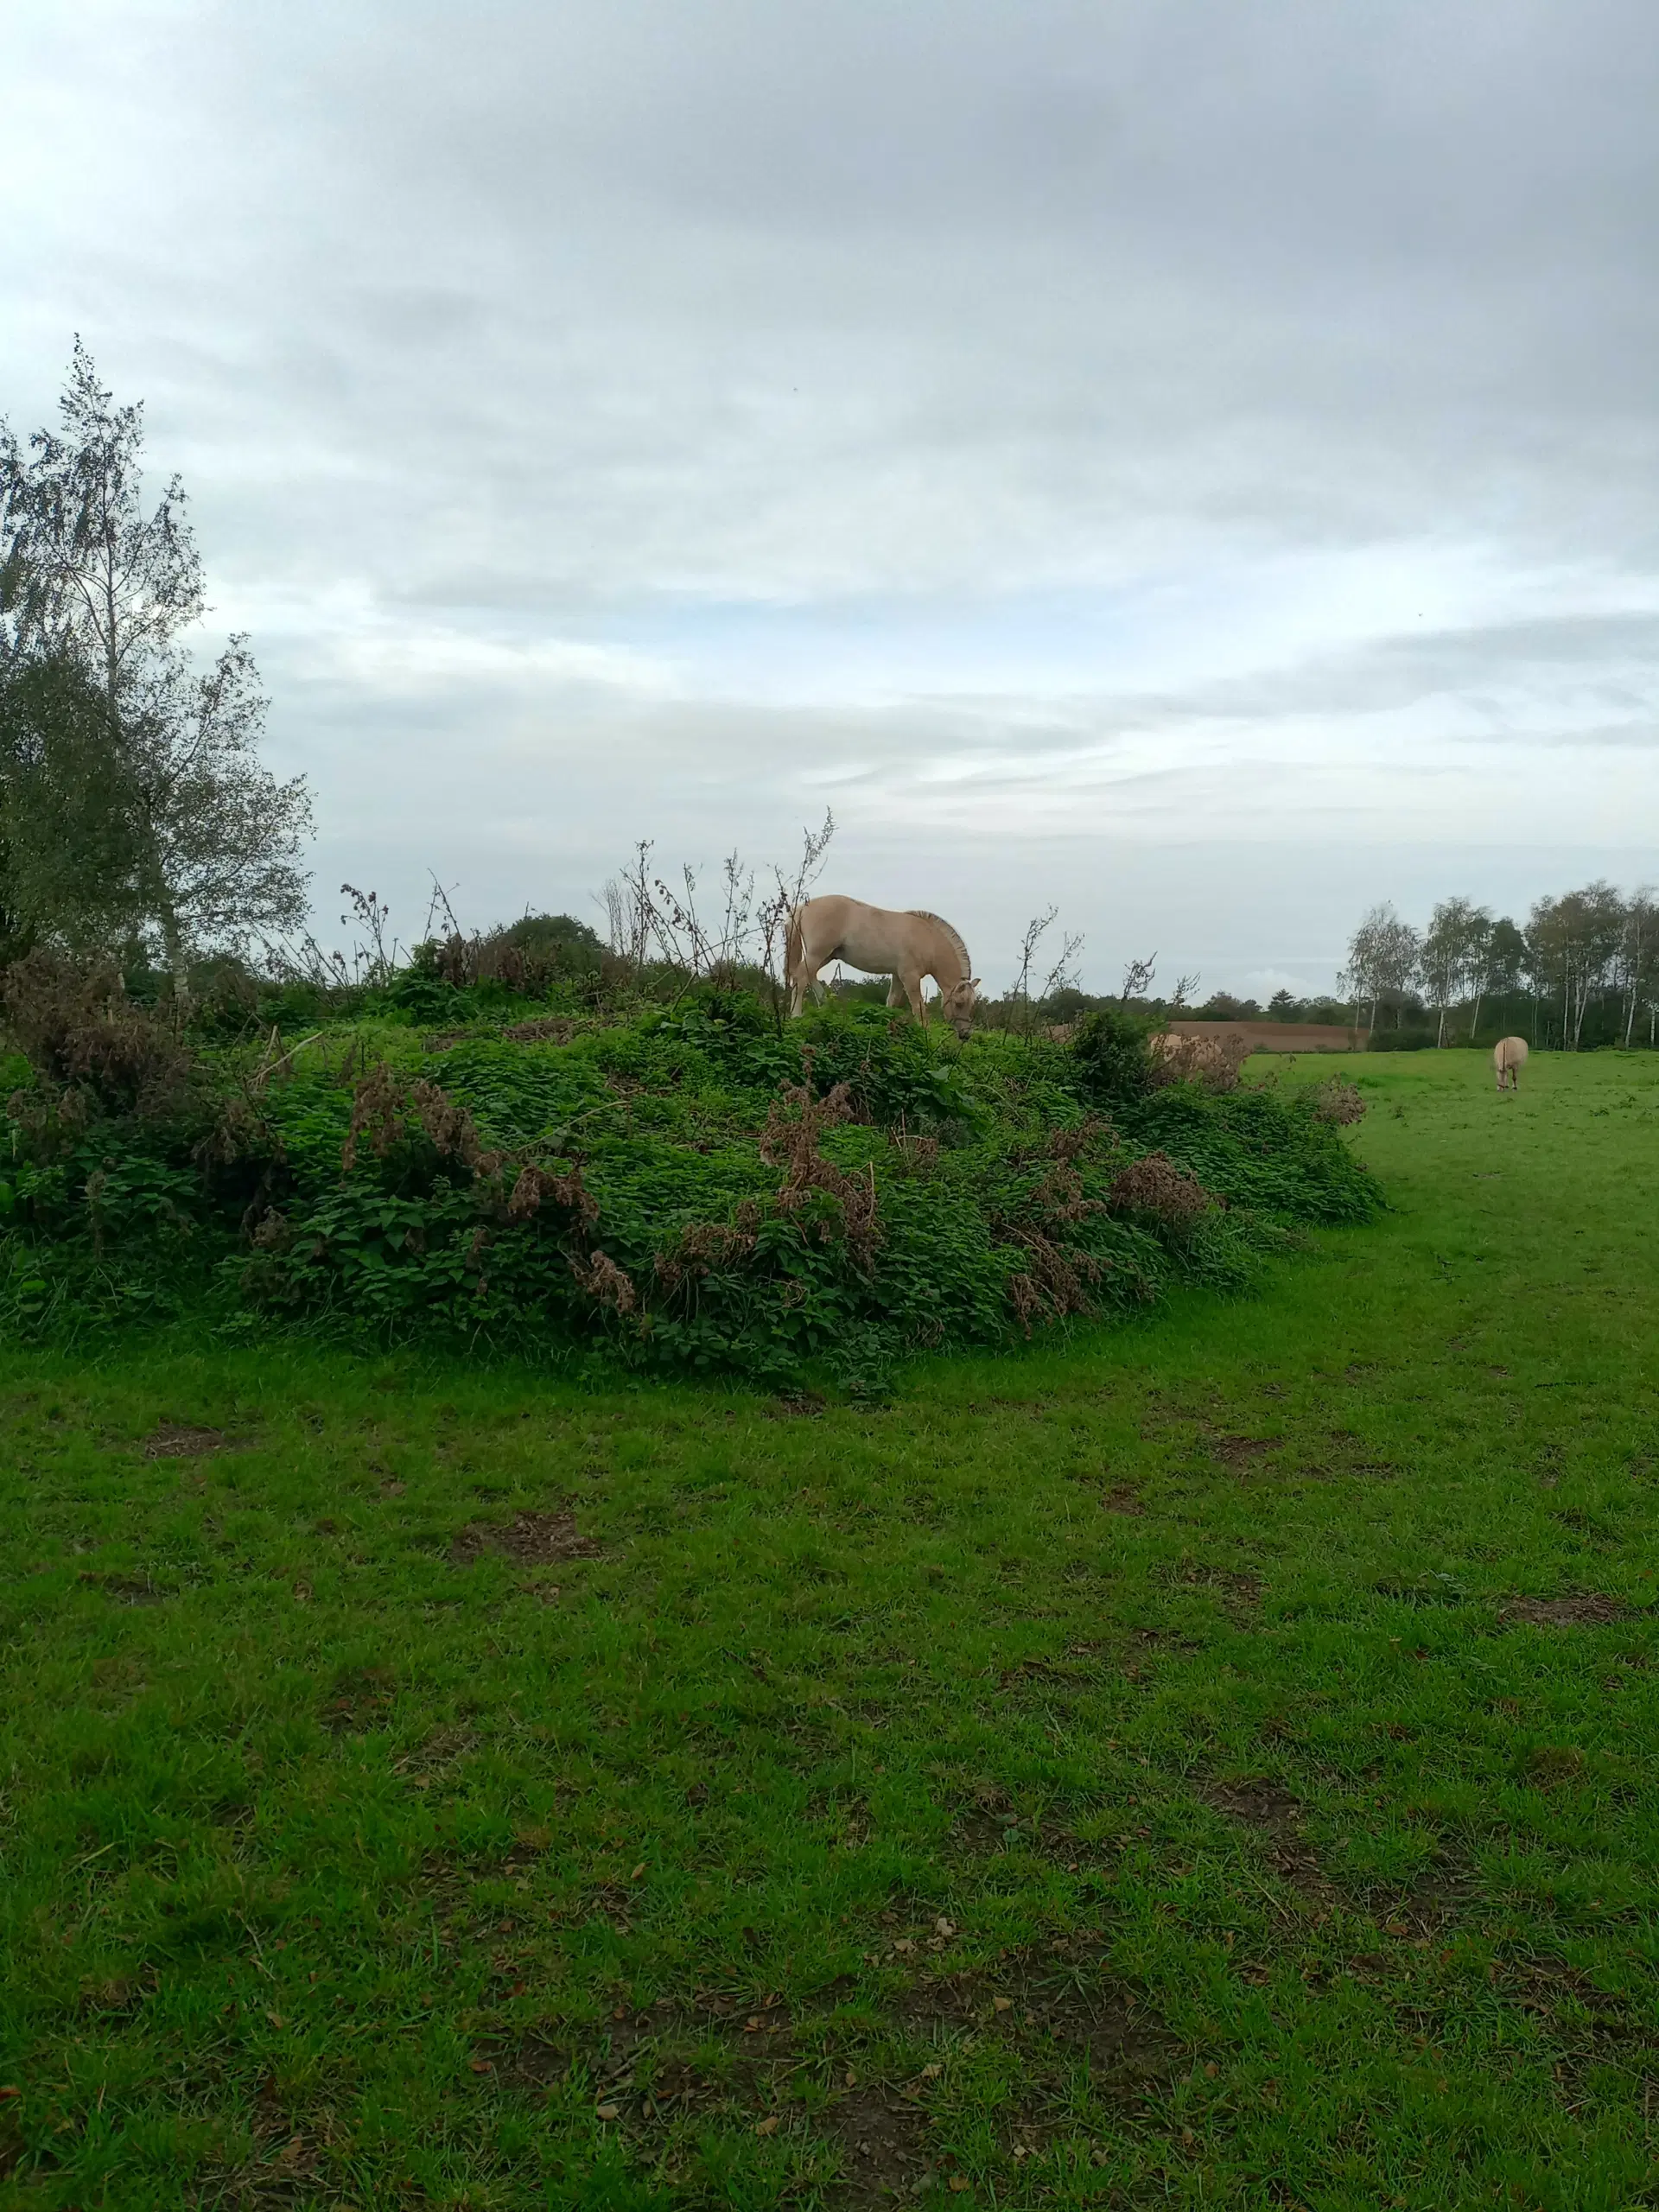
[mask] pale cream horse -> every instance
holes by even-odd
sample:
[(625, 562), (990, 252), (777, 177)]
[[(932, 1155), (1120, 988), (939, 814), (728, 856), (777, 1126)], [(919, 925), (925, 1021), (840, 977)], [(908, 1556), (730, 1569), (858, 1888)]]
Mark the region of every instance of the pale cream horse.
[(916, 1019), (925, 1025), (930, 1015), (921, 987), (924, 976), (931, 976), (939, 986), (942, 1010), (961, 1036), (967, 1036), (978, 984), (963, 938), (951, 925), (928, 912), (886, 910), (844, 896), (827, 895), (809, 899), (790, 916), (785, 973), (791, 991), (791, 1014), (798, 1015), (823, 966), (835, 958), (868, 973), (891, 975), (888, 1006), (909, 1005)]
[(1529, 1048), (1525, 1040), (1517, 1035), (1501, 1039), (1494, 1048), (1493, 1059), (1497, 1090), (1518, 1090), (1518, 1072), (1529, 1058)]

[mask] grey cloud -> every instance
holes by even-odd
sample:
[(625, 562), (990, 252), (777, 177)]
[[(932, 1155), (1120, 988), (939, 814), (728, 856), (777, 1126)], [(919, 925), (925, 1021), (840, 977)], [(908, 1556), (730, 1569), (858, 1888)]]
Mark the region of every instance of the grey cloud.
[[(76, 326), (121, 391), (148, 395), (157, 466), (186, 470), (223, 618), (251, 626), (272, 687), (274, 745), (317, 778), (333, 852), (396, 850), (409, 884), (445, 847), (503, 853), (502, 897), (531, 839), (590, 885), (646, 817), (699, 850), (777, 844), (826, 792), (843, 795), (847, 867), (882, 851), (998, 915), (1080, 837), (1117, 856), (1067, 878), (1089, 911), (1109, 917), (1119, 875), (1154, 914), (1199, 893), (1182, 826), (1395, 852), (1370, 877), (1315, 869), (1328, 920), (1281, 926), (1269, 871), (1236, 867), (1238, 973), (1340, 941), (1351, 907), (1414, 879), (1432, 794), (1452, 789), (1507, 849), (1615, 853), (1641, 808), (1659, 623), (1659, 20), (1646, 0), (1347, 0), (1338, 8), (1194, 1), (800, 0), (568, 0), (568, 4), (140, 5), (69, 11), (25, 0), (14, 41), (8, 261), (0, 287), (0, 405), (25, 423), (45, 413)], [(1500, 726), (1512, 756), (1491, 806), (1468, 798)], [(1131, 824), (1148, 861), (1128, 868), (1113, 836)], [(1404, 604), (1402, 564), (1430, 588)]]

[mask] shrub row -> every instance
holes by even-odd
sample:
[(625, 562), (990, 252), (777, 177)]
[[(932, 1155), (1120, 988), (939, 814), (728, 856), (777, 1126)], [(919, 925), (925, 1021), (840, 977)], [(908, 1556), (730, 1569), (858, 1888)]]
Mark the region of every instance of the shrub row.
[(1378, 1203), (1372, 1182), (1334, 1132), (1329, 1102), (1163, 1083), (1137, 1024), (1096, 1014), (1065, 1041), (924, 1031), (877, 1006), (839, 1006), (780, 1027), (756, 995), (705, 992), (620, 1020), (556, 1013), (424, 1039), (383, 1003), (301, 1044), (188, 1046), (124, 998), (112, 976), (34, 956), (10, 976), (10, 1025), (27, 1058), (10, 1106), (11, 1163), (0, 1179), (0, 1320), (43, 1332), (195, 1310), (232, 1334), (297, 1325), (377, 1341), (438, 1338), (550, 1356), (796, 1383), (817, 1373), (871, 1388), (915, 1351), (994, 1342), (1079, 1317), (1149, 1304), (1177, 1280), (1238, 1287), (1298, 1224), (1364, 1219)]

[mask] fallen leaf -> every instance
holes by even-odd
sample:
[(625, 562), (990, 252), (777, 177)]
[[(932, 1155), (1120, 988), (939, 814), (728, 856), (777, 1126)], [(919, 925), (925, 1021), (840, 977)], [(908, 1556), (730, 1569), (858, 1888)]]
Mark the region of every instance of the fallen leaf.
[(776, 2132), (780, 2123), (779, 2115), (773, 2114), (757, 2123), (753, 2131), (758, 2137), (768, 2137)]
[(284, 2024), (283, 2018), (273, 2011), (268, 2011), (266, 2016), (270, 2024), (279, 2030), (283, 2028)]
[(846, 2070), (844, 2086), (849, 2089), (856, 2086), (857, 2077), (855, 2072), (850, 2068)]
[(21, 2088), (16, 2086), (0, 2086), (0, 2101), (20, 2098), (22, 2094)]
[(967, 2177), (958, 2175), (950, 2177), (949, 2186), (953, 2193), (965, 2193), (971, 2188), (971, 2183)]
[(930, 2063), (922, 2068), (922, 2078), (930, 2080), (938, 2078), (942, 2072), (942, 2067), (938, 2063)]
[(476, 2075), (485, 2075), (492, 2070), (491, 2062), (481, 2058), (475, 2058), (470, 2062), (470, 2069)]
[(602, 2120), (609, 2121), (616, 2120), (619, 2115), (619, 2108), (615, 2103), (607, 2102), (598, 2106), (596, 2109), (596, 2116)]
[(630, 1880), (637, 1880), (646, 1870), (645, 1862), (640, 1862), (632, 1869), (629, 1877)]
[(994, 2010), (999, 2012), (1005, 2012), (1013, 2009), (1013, 2000), (998, 1995), (993, 1999)]
[(893, 1945), (894, 1953), (902, 1955), (910, 1955), (915, 1952), (916, 1945), (912, 1939), (898, 1939)]
[(947, 1918), (941, 1916), (936, 1920), (935, 1931), (938, 1936), (946, 1938), (953, 1937), (957, 1931), (955, 1925)]

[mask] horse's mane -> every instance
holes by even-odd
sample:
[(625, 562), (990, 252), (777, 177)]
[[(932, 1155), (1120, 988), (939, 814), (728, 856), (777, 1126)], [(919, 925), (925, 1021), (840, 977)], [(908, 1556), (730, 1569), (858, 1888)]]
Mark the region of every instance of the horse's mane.
[(926, 910), (908, 910), (915, 918), (928, 920), (943, 931), (954, 947), (962, 963), (963, 978), (970, 978), (972, 972), (971, 960), (963, 940), (954, 926), (939, 916)]

